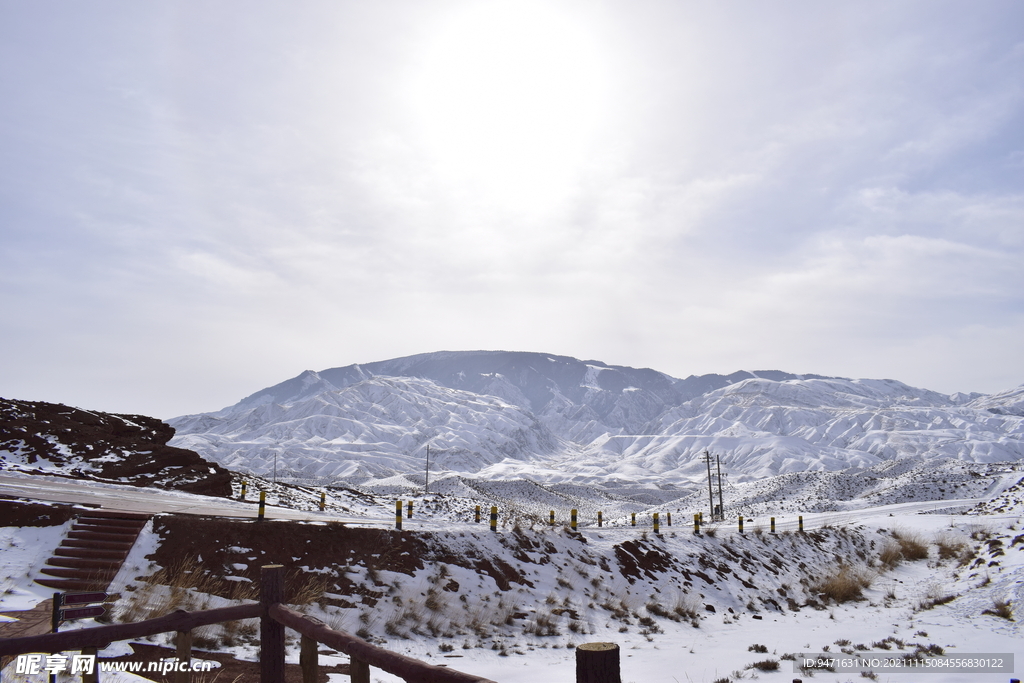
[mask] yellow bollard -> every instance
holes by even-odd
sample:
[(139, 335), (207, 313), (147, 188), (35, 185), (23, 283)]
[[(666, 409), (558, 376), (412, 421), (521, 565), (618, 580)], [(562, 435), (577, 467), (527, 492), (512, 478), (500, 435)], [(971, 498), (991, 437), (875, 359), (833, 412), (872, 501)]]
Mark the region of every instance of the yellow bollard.
[(798, 518), (798, 531), (803, 532), (804, 530), (803, 520), (803, 516), (801, 514)]
[(653, 515), (653, 529), (654, 533), (658, 534), (660, 533), (659, 520), (659, 513), (655, 512)]
[(599, 528), (603, 526), (603, 515), (602, 511), (598, 511), (597, 515), (597, 519)]
[(700, 514), (694, 514), (694, 533), (699, 535), (700, 531)]
[(408, 501), (407, 506), (407, 518), (412, 519), (413, 517), (413, 501)]
[(549, 524), (552, 526), (556, 525), (555, 524), (555, 512), (552, 510), (550, 510), (549, 520)]
[(744, 520), (743, 515), (739, 515), (738, 522), (738, 530), (740, 534), (744, 533), (744, 527), (743, 529)]
[(402, 501), (398, 500), (400, 501), (396, 501), (395, 513), (396, 517), (396, 529), (401, 531), (402, 527)]
[(672, 525), (672, 519), (671, 512), (667, 512), (666, 514), (667, 518), (667, 526), (671, 527)]
[(481, 510), (480, 505), (476, 505), (475, 508), (475, 523), (479, 523), (480, 522)]
[(242, 480), (241, 485), (241, 491), (240, 500), (245, 501), (247, 492), (247, 482)]
[(770, 533), (776, 533), (775, 517), (771, 517), (770, 520)]
[(319, 505), (319, 509), (321, 512), (325, 510), (326, 493), (325, 492), (321, 492), (320, 502)]
[(635, 527), (636, 525), (636, 513), (634, 512), (635, 513), (631, 513), (631, 525)]
[(490, 528), (492, 532), (496, 532), (497, 530), (498, 509), (496, 506), (492, 506), (490, 512)]
[(265, 518), (265, 503), (266, 495), (265, 491), (260, 491), (259, 503), (258, 514), (258, 521), (263, 521)]
[(577, 532), (577, 509), (571, 509), (571, 518), (570, 525), (573, 532)]

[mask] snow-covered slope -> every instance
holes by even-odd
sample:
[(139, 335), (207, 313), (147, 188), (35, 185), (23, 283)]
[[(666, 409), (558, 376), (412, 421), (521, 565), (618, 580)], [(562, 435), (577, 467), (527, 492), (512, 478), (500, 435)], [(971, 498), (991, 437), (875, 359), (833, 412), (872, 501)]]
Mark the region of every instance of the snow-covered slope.
[(433, 353), (301, 374), (215, 413), (179, 417), (169, 422), (177, 429), (176, 443), (235, 469), (269, 473), (276, 465), (278, 473), (362, 483), (405, 474), (405, 481), (422, 481), (429, 444), (432, 478), (448, 473), (490, 480), (529, 479), (547, 484), (574, 483), (616, 489), (637, 487), (687, 490), (707, 472), (700, 457), (705, 450), (721, 455), (733, 483), (806, 470), (832, 471), (868, 467), (909, 458), (917, 465), (935, 461), (996, 462), (1024, 458), (1024, 387), (991, 396), (955, 394), (951, 397), (891, 380), (854, 380), (764, 371), (676, 379), (663, 373), (539, 353), (478, 351)]

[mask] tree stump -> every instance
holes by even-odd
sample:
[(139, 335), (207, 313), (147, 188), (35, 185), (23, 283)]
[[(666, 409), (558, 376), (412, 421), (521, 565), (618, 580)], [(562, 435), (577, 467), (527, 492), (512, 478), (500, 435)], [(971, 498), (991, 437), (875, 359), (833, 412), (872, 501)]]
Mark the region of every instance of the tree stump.
[(576, 648), (576, 683), (621, 683), (620, 668), (620, 652), (618, 644), (607, 642), (584, 643)]

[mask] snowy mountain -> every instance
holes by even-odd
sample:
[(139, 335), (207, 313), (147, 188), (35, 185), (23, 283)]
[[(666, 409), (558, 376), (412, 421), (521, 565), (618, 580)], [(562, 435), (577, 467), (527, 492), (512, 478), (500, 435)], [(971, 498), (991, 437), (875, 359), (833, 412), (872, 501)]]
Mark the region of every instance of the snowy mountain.
[(475, 351), (433, 353), (301, 374), (217, 412), (171, 419), (177, 433), (174, 443), (234, 469), (296, 476), (366, 483), (396, 476), (408, 483), (422, 483), (429, 445), (432, 479), (450, 472), (479, 479), (527, 479), (548, 484), (599, 485), (606, 488), (688, 489), (705, 474), (702, 452), (720, 453), (734, 483), (806, 470), (831, 471), (870, 467), (895, 460), (990, 462), (1024, 459), (1024, 386), (992, 396), (955, 394), (948, 396), (891, 380), (855, 380), (767, 371), (674, 378), (664, 373), (540, 353)]

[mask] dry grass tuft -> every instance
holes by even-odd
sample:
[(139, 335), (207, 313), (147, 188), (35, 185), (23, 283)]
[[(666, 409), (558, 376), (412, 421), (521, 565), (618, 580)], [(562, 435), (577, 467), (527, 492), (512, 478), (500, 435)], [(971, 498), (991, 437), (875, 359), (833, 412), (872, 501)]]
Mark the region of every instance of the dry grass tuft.
[(916, 561), (928, 558), (928, 546), (921, 535), (915, 532), (898, 529), (892, 531), (892, 535), (898, 545), (904, 560), (909, 561)]
[(940, 560), (957, 559), (967, 546), (966, 540), (962, 536), (948, 531), (943, 531), (935, 536), (934, 542), (938, 550), (938, 555)]
[(771, 672), (778, 671), (780, 667), (780, 664), (778, 660), (770, 659), (752, 663), (747, 667), (748, 669), (753, 668), (763, 672)]
[(874, 574), (865, 568), (855, 568), (848, 565), (840, 565), (840, 566), (811, 586), (812, 590), (828, 600), (838, 603), (842, 603), (864, 599), (863, 590), (869, 587), (875, 578)]
[(1010, 621), (1014, 621), (1011, 601), (1002, 599), (993, 600), (993, 607), (982, 611), (982, 614), (986, 614), (996, 616)]
[(902, 553), (898, 544), (888, 540), (882, 547), (879, 553), (879, 561), (884, 568), (889, 569), (893, 569), (900, 564), (903, 559)]
[(946, 593), (944, 589), (940, 586), (931, 586), (928, 590), (925, 596), (917, 603), (917, 610), (930, 610), (937, 606), (946, 604), (956, 599), (958, 595)]

